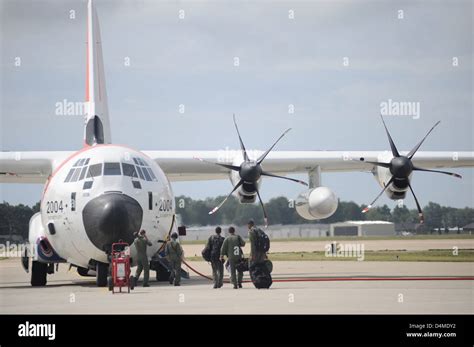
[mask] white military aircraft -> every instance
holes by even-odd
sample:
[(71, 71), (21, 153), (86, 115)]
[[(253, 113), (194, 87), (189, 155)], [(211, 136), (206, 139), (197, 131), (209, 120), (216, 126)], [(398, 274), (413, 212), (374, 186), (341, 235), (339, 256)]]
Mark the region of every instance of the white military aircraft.
[[(309, 185), (296, 199), (296, 209), (300, 216), (310, 220), (327, 218), (335, 212), (338, 201), (331, 189), (321, 186), (321, 172), (371, 171), (381, 186), (391, 199), (403, 199), (410, 188), (412, 171), (431, 171), (435, 168), (474, 166), (474, 152), (417, 152), (425, 138), (409, 152), (399, 152), (387, 131), (391, 151), (271, 151), (276, 143), (266, 152), (248, 153), (239, 134), (241, 150), (223, 155), (222, 151), (142, 151), (112, 143), (109, 119), (99, 23), (93, 4), (89, 0), (87, 22), (86, 110), (83, 148), (77, 151), (62, 151), (0, 152), (0, 183), (45, 183), (40, 211), (31, 218), (29, 228), (29, 243), (35, 248), (32, 257), (31, 282), (32, 286), (45, 286), (48, 273), (54, 271), (53, 263), (66, 262), (78, 267), (79, 274), (95, 273), (99, 287), (107, 285), (110, 245), (120, 240), (131, 243), (135, 231), (145, 229), (152, 244), (148, 249), (148, 257), (155, 255), (170, 232), (177, 229), (175, 221), (175, 202), (170, 181), (212, 180), (230, 178), (234, 187), (232, 191), (242, 203), (253, 203), (259, 195), (259, 188), (263, 176), (293, 179), (279, 176), (291, 173), (308, 173)], [(421, 217), (422, 213), (418, 200), (414, 197)], [(225, 201), (210, 212), (214, 214)], [(208, 165), (195, 159), (216, 164)], [(132, 246), (131, 252), (132, 260), (135, 254)], [(441, 171), (446, 174), (458, 175)]]

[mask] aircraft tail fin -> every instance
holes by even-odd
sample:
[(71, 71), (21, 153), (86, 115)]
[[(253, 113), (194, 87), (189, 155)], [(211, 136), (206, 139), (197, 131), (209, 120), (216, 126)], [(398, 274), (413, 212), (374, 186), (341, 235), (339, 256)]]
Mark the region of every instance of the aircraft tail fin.
[(92, 0), (89, 0), (88, 4), (87, 19), (87, 51), (86, 74), (86, 107), (84, 137), (84, 145), (91, 146), (97, 144), (102, 144), (111, 143), (110, 124), (109, 119), (105, 78), (102, 50), (102, 46), (99, 23), (96, 11)]

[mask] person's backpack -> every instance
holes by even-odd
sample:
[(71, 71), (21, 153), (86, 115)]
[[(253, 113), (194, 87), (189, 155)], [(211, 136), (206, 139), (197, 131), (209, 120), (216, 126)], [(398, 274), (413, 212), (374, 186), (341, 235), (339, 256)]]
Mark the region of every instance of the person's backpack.
[(256, 250), (259, 252), (265, 253), (269, 251), (270, 247), (270, 240), (268, 236), (262, 229), (258, 228), (255, 229), (256, 235)]
[(202, 251), (202, 256), (205, 261), (210, 262), (211, 260), (211, 249), (207, 244), (204, 249)]
[(252, 282), (257, 289), (263, 289), (261, 288), (269, 289), (272, 284), (272, 278), (268, 268), (266, 264), (264, 263), (258, 263), (252, 265), (249, 270)]
[(211, 261), (218, 261), (220, 257), (220, 253), (222, 245), (224, 241), (224, 238), (220, 236), (215, 235), (212, 237), (211, 244), (211, 248), (210, 257)]

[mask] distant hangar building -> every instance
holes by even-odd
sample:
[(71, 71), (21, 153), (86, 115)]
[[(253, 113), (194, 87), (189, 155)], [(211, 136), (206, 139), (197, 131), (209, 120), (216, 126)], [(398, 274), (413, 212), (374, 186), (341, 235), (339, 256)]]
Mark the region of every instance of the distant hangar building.
[(347, 222), (342, 222), (330, 224), (330, 228), (329, 232), (331, 237), (334, 236), (391, 236), (395, 235), (395, 227), (394, 223), (383, 221), (345, 221)]

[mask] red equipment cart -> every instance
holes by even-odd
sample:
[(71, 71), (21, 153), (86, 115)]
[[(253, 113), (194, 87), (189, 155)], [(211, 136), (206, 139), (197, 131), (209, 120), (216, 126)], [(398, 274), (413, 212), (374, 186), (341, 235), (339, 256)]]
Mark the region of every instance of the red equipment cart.
[(134, 284), (131, 278), (130, 255), (130, 251), (128, 243), (124, 242), (112, 243), (111, 255), (112, 275), (108, 277), (108, 282), (109, 290), (115, 293), (114, 288), (119, 286), (119, 292), (122, 292), (122, 287), (127, 287), (127, 292), (130, 293), (130, 289), (134, 290)]

